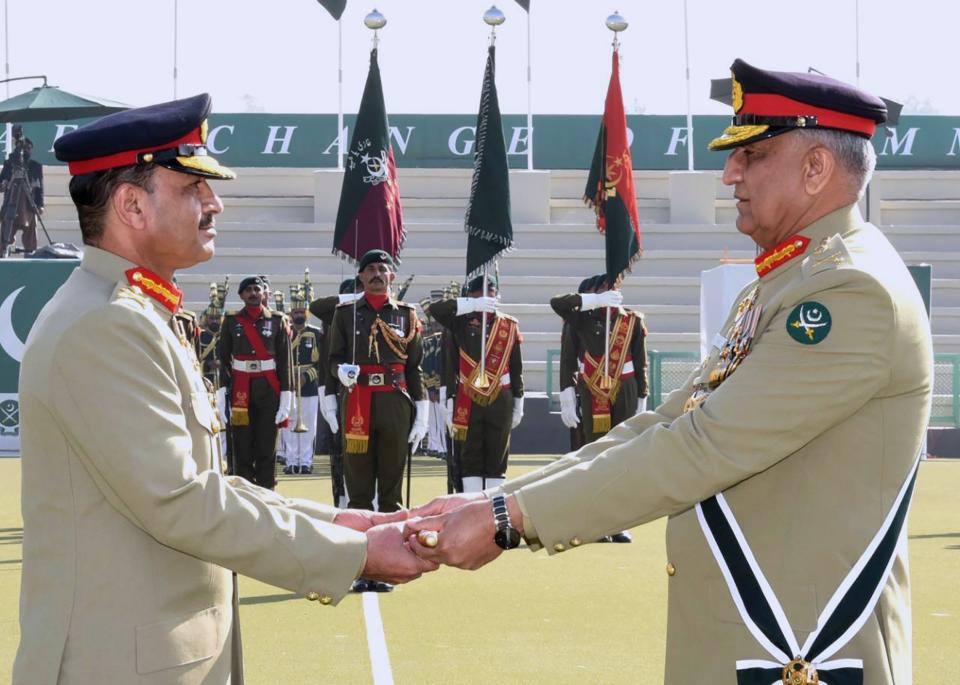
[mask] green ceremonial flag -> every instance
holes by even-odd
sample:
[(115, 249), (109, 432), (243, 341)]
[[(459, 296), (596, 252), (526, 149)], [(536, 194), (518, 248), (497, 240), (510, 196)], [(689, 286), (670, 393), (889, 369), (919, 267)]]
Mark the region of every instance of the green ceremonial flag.
[(483, 268), (513, 246), (513, 230), (510, 213), (509, 178), (506, 150), (495, 82), (495, 47), (490, 45), (484, 76), (477, 125), (472, 186), (466, 214), (465, 229), (468, 235), (466, 272), (468, 278), (482, 272)]
[(318, 0), (319, 3), (330, 13), (334, 19), (339, 21), (344, 11), (346, 3), (346, 0)]
[(334, 233), (333, 253), (356, 263), (368, 250), (379, 249), (386, 251), (397, 261), (405, 238), (395, 160), (390, 138), (376, 49), (371, 51), (368, 75), (347, 154), (346, 165)]

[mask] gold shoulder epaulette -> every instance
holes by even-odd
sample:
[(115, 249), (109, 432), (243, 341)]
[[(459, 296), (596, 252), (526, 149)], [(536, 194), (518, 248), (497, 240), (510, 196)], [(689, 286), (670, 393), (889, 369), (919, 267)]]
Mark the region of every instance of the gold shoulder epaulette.
[(239, 310), (231, 310), (225, 312), (224, 317), (235, 317), (239, 314)]
[(803, 278), (808, 278), (821, 272), (838, 268), (842, 265), (851, 263), (851, 256), (841, 236), (837, 234), (827, 238), (824, 238), (802, 262), (801, 267)]
[(516, 323), (519, 323), (517, 318), (511, 315), (498, 311), (496, 316), (506, 319), (510, 320)]
[(145, 295), (136, 288), (129, 285), (123, 284), (116, 289), (114, 293), (113, 300), (121, 300), (134, 301), (140, 305), (145, 309), (149, 308), (149, 304)]

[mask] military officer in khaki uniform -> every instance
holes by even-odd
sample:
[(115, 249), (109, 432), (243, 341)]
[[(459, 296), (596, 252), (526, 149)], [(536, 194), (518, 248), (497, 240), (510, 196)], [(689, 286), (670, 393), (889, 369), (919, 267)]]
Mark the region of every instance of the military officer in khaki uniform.
[(419, 320), (413, 307), (391, 298), (389, 288), (396, 275), (393, 259), (383, 250), (373, 250), (363, 255), (358, 266), (359, 277), (363, 285), (363, 296), (353, 302), (340, 304), (336, 309), (330, 333), (328, 388), (342, 387), (340, 394), (346, 487), (350, 508), (372, 509), (375, 495), (380, 511), (392, 512), (401, 508), (402, 479), (408, 450), (416, 447), (426, 434), (429, 408), (421, 376), (422, 343)]
[[(453, 439), (463, 444), (460, 451), (460, 468), (464, 492), (474, 492), (502, 484), (505, 478), (509, 454), (510, 432), (522, 421), (523, 411), (522, 340), (517, 319), (496, 310), (498, 282), (495, 276), (487, 276), (487, 290), (484, 294), (483, 276), (477, 276), (467, 285), (467, 297), (442, 300), (429, 304), (429, 312), (442, 326), (451, 332), (457, 351), (457, 388), (453, 396), (446, 398), (448, 414), (452, 416)], [(485, 339), (481, 334), (485, 311), (487, 328)], [(481, 355), (485, 359), (481, 374)], [(480, 347), (485, 340), (485, 351)]]
[[(870, 138), (887, 114), (882, 100), (820, 74), (767, 72), (738, 60), (732, 65), (734, 121), (710, 147), (730, 150), (722, 176), (737, 200), (737, 228), (760, 245), (756, 280), (741, 292), (716, 347), (685, 384), (653, 411), (628, 419), (600, 440), (492, 493), (497, 525), (487, 501), (470, 502), (440, 518), (407, 525), (442, 529), (435, 551), (412, 543), (421, 555), (475, 568), (498, 554), (493, 535), (508, 548), (524, 534), (532, 546), (562, 553), (604, 533), (666, 516), (669, 593), (665, 683), (674, 684), (715, 682), (907, 684), (911, 682), (910, 592), (904, 520), (929, 415), (932, 385), (932, 344), (923, 301), (904, 263), (882, 233), (862, 219), (857, 206), (876, 161)], [(448, 510), (469, 498), (463, 494), (428, 506), (423, 511)]]
[(233, 178), (204, 148), (211, 99), (205, 95), (114, 114), (65, 135), (55, 142), (57, 158), (69, 164), (70, 188), (85, 245), (82, 263), (43, 309), (28, 337), (21, 370), (23, 546), (20, 607), (20, 640), (12, 676), (14, 685), (94, 684), (221, 685), (244, 682), (231, 569), (328, 605), (340, 601), (358, 573), (393, 582), (412, 579), (427, 569), (404, 547), (399, 526), (368, 527), (378, 519), (367, 512), (340, 511), (305, 500), (291, 500), (222, 473), (216, 447), (217, 419), (194, 353), (175, 314), (183, 298), (171, 281), (175, 271), (213, 257), (216, 219), (224, 207), (206, 180)]
[[(284, 314), (269, 309), (263, 302), (263, 292), (268, 286), (261, 276), (248, 276), (240, 282), (238, 293), (245, 304), (243, 309), (225, 314), (219, 342), (220, 372), (220, 392), (225, 396), (229, 388), (230, 414), (229, 418), (236, 475), (241, 476), (262, 487), (273, 489), (276, 485), (275, 458), (278, 430), (288, 424), (292, 406), (290, 344), (289, 322)], [(218, 406), (223, 406), (222, 398), (218, 398)]]

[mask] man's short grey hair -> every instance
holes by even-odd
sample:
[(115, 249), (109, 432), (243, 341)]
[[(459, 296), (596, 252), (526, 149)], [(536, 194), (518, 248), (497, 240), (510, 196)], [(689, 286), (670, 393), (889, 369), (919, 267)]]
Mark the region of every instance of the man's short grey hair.
[(821, 145), (831, 151), (836, 158), (840, 167), (850, 175), (855, 184), (858, 191), (858, 200), (862, 197), (868, 184), (872, 177), (876, 164), (876, 153), (870, 140), (856, 134), (833, 129), (801, 129), (797, 130), (809, 141)]

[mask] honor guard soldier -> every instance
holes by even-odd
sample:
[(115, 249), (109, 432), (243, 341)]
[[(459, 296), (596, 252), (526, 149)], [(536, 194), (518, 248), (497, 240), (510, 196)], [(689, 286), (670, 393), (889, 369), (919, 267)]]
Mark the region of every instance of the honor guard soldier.
[[(474, 492), (502, 484), (507, 470), (511, 430), (519, 424), (523, 416), (522, 339), (516, 319), (496, 310), (498, 282), (495, 276), (487, 276), (487, 292), (483, 291), (484, 276), (478, 276), (468, 284), (466, 297), (432, 303), (429, 308), (431, 315), (443, 326), (451, 331), (458, 353), (458, 387), (455, 396), (446, 399), (448, 406), (452, 404), (453, 438), (461, 443), (460, 464), (464, 492)], [(486, 335), (482, 335), (482, 323), (485, 317), (487, 325)]]
[(20, 592), (20, 641), (11, 677), (14, 685), (65, 683), (218, 684), (243, 682), (237, 593), (231, 570), (277, 586), (324, 605), (339, 603), (359, 574), (402, 583), (428, 569), (407, 549), (394, 526), (374, 526), (390, 517), (338, 510), (308, 500), (290, 500), (221, 471), (215, 436), (217, 421), (196, 357), (176, 316), (183, 294), (171, 283), (175, 272), (210, 259), (214, 254), (215, 222), (224, 207), (206, 179), (234, 178), (205, 148), (210, 98), (206, 95), (115, 113), (62, 136), (54, 144), (57, 159), (68, 163), (70, 196), (75, 204), (84, 246), (82, 263), (44, 307), (25, 346), (20, 377), (22, 431), (23, 570)]
[[(637, 413), (640, 398), (645, 398), (648, 393), (646, 373), (645, 328), (642, 315), (621, 308), (622, 296), (619, 290), (608, 289), (605, 275), (594, 276), (594, 292), (563, 295), (551, 298), (551, 306), (569, 328), (569, 333), (574, 336), (580, 356), (578, 385), (585, 443), (594, 442), (621, 422)], [(605, 349), (606, 339), (606, 308), (611, 308), (609, 346)]]
[[(571, 451), (578, 449), (585, 444), (582, 423), (580, 419), (580, 398), (578, 392), (578, 385), (582, 355), (577, 336), (566, 320), (562, 320), (559, 378), (561, 413), (561, 420), (570, 430)], [(582, 280), (578, 288), (578, 294), (594, 294), (596, 277), (592, 276)]]
[[(330, 432), (329, 449), (332, 491), (334, 506), (347, 507), (343, 458), (343, 443), (340, 432), (340, 422), (336, 383), (332, 383), (324, 381), (320, 395), (320, 412)], [(339, 304), (350, 303), (362, 296), (363, 287), (358, 277), (353, 277), (342, 281), (338, 289), (338, 295), (319, 298), (310, 302), (309, 311), (321, 321), (324, 333), (321, 353), (322, 379), (326, 379), (329, 373), (329, 350), (331, 326), (336, 309)]]
[(363, 287), (363, 296), (353, 302), (337, 306), (331, 329), (328, 387), (342, 386), (345, 391), (340, 395), (346, 486), (350, 508), (371, 509), (376, 495), (380, 511), (392, 512), (401, 508), (401, 485), (408, 449), (415, 449), (426, 434), (429, 408), (421, 376), (422, 346), (421, 325), (413, 306), (391, 299), (389, 288), (395, 277), (395, 263), (389, 254), (381, 250), (373, 250), (363, 255), (359, 263), (359, 277)]
[[(665, 683), (863, 683), (889, 685), (913, 682), (906, 518), (929, 420), (933, 383), (933, 355), (930, 326), (922, 298), (905, 264), (882, 231), (863, 220), (858, 207), (877, 160), (871, 139), (888, 116), (883, 100), (819, 73), (766, 71), (736, 59), (732, 66), (733, 121), (709, 148), (729, 151), (722, 178), (736, 197), (736, 229), (754, 240), (762, 251), (755, 261), (757, 278), (740, 292), (711, 351), (685, 383), (654, 410), (628, 419), (602, 439), (510, 483), (490, 498), (506, 520), (500, 540), (510, 544), (524, 535), (530, 545), (561, 553), (606, 532), (668, 516), (666, 528), (669, 580)], [(450, 519), (408, 525), (408, 535), (427, 524), (443, 531), (434, 550), (411, 544), (425, 558), (455, 557), (460, 565), (476, 568), (499, 549), (491, 539), (490, 500), (466, 504), (460, 494)], [(444, 537), (457, 543), (444, 550)]]
[[(570, 415), (570, 389), (561, 401), (561, 417), (578, 427), (584, 444), (594, 442), (624, 420), (643, 410), (648, 389), (646, 373), (645, 326), (641, 315), (621, 308), (622, 294), (617, 290), (608, 289), (605, 274), (598, 274), (587, 284), (581, 283), (589, 292), (558, 296), (551, 299), (551, 307), (563, 318), (570, 344), (577, 354), (578, 366), (575, 403), (579, 406), (580, 418)], [(606, 311), (603, 307), (610, 307), (609, 376), (605, 376)], [(631, 543), (632, 539), (628, 532), (622, 531), (600, 538), (601, 542)]]
[(221, 362), (219, 407), (223, 405), (228, 388), (233, 457), (237, 474), (268, 490), (275, 487), (275, 453), (278, 428), (286, 425), (289, 419), (293, 395), (290, 380), (290, 334), (286, 318), (282, 313), (272, 311), (263, 304), (264, 281), (261, 276), (248, 276), (240, 282), (238, 292), (245, 305), (243, 309), (225, 315), (220, 337), (219, 351)]
[(314, 445), (317, 429), (321, 365), (322, 332), (320, 328), (307, 324), (307, 314), (308, 298), (305, 287), (291, 286), (290, 318), (292, 325), (293, 374), (294, 374), (296, 406), (292, 413), (293, 424), (282, 429), (282, 441), (285, 463), (284, 474), (311, 474), (313, 469)]

